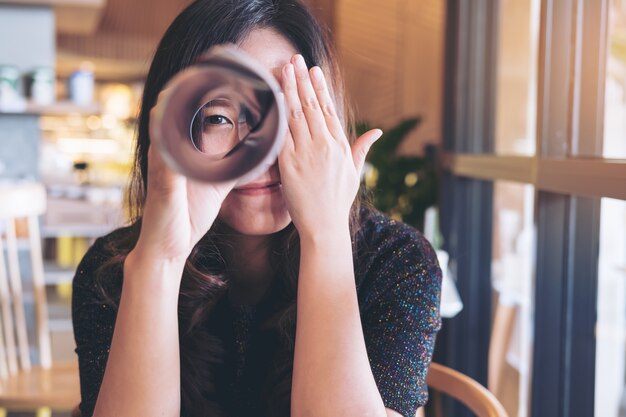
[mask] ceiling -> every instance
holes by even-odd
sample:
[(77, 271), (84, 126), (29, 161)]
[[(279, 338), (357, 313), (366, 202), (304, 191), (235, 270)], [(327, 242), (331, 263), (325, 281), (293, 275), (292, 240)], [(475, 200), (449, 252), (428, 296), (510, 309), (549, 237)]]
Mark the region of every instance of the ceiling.
[[(66, 77), (84, 61), (91, 61), (94, 65), (97, 79), (104, 80), (130, 81), (143, 79), (147, 71), (155, 47), (168, 26), (178, 13), (192, 1), (190, 0), (100, 0), (99, 20), (85, 33), (84, 27), (77, 24), (81, 20), (70, 15), (63, 18), (57, 13), (57, 75), (62, 78)], [(327, 21), (331, 20), (333, 0), (305, 0), (319, 17)]]
[(100, 20), (92, 33), (78, 33), (72, 30), (62, 30), (63, 25), (59, 25), (57, 36), (57, 72), (61, 77), (66, 76), (80, 65), (82, 61), (89, 60), (95, 64), (96, 77), (105, 80), (130, 80), (143, 78), (152, 54), (160, 38), (169, 24), (184, 7), (189, 4), (190, 0), (147, 1), (143, 0), (107, 0), (102, 10)]

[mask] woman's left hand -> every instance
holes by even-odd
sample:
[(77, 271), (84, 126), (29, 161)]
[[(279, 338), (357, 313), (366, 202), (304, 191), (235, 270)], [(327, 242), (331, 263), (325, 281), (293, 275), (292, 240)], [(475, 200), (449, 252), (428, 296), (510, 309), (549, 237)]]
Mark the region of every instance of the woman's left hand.
[(382, 135), (382, 131), (378, 129), (371, 130), (361, 136), (350, 146), (335, 107), (322, 71), (318, 66), (309, 71), (302, 56), (295, 54), (290, 63), (283, 67), (283, 87), (288, 115), (290, 133), (279, 156), (279, 164), (283, 194), (289, 213), (301, 237), (317, 233), (326, 233), (347, 228), (350, 210), (360, 185), (360, 173), (371, 145)]

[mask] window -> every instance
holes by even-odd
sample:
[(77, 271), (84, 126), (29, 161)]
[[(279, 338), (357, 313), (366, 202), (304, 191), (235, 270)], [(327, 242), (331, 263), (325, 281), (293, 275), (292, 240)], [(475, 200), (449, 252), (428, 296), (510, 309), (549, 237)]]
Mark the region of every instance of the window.
[[(459, 315), (445, 322), (437, 342), (436, 358), (492, 388), (512, 417), (624, 417), (626, 411), (626, 314), (626, 1), (470, 0), (461, 2), (449, 0), (447, 15), (446, 76), (444, 84), (444, 168), (441, 209), (443, 239), (457, 278), (457, 284), (464, 308)], [(454, 416), (467, 416), (462, 410)]]
[(498, 25), (498, 53), (497, 64), (495, 153), (500, 154), (510, 154), (531, 155), (535, 154), (537, 66), (539, 19), (539, 0), (509, 0), (500, 3)]
[(604, 129), (604, 142), (603, 155), (607, 158), (619, 158), (626, 159), (626, 2), (622, 0), (612, 0), (610, 6), (608, 25), (608, 40), (606, 70)]
[(626, 414), (626, 325), (626, 202), (612, 199), (602, 199), (601, 208), (600, 246), (598, 274), (597, 322), (596, 329), (595, 416), (620, 417)]
[(493, 322), (489, 353), (488, 387), (502, 403), (511, 417), (524, 417), (528, 415), (532, 344), (533, 294), (532, 281), (534, 229), (533, 219), (534, 211), (534, 190), (532, 186), (511, 182), (499, 181), (494, 184), (493, 241), (492, 281), (494, 292)]

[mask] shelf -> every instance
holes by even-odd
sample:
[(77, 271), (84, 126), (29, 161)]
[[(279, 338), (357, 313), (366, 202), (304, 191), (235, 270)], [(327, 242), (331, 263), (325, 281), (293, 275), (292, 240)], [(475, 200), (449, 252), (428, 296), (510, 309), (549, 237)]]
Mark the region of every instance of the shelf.
[(99, 114), (101, 109), (99, 105), (95, 103), (88, 105), (80, 105), (67, 101), (63, 101), (43, 106), (30, 103), (27, 106), (27, 112), (53, 116), (62, 116), (70, 114), (77, 114), (84, 115)]
[(88, 105), (80, 105), (67, 101), (61, 101), (48, 105), (40, 105), (33, 103), (28, 103), (25, 110), (21, 111), (0, 111), (0, 114), (9, 114), (14, 115), (25, 114), (51, 116), (64, 116), (73, 114), (84, 115), (90, 115), (99, 114), (101, 111), (100, 105), (96, 103)]

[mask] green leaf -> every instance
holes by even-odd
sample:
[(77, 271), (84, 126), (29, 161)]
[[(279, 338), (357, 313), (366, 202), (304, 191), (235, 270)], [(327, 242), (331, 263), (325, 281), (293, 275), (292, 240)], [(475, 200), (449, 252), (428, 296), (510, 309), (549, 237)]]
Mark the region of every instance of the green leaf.
[[(409, 133), (419, 126), (422, 120), (419, 116), (403, 120), (395, 126), (387, 129), (383, 128), (384, 134), (371, 149), (368, 155), (368, 160), (377, 170), (379, 174), (376, 186), (370, 190), (374, 205), (380, 210), (396, 217), (401, 216), (402, 220), (416, 227), (422, 228), (425, 210), (437, 202), (437, 170), (434, 162), (424, 157), (397, 155), (398, 149)], [(355, 124), (355, 131), (359, 136), (371, 129), (370, 124), (364, 121)], [(417, 176), (418, 181), (408, 187), (404, 178), (411, 173)]]

